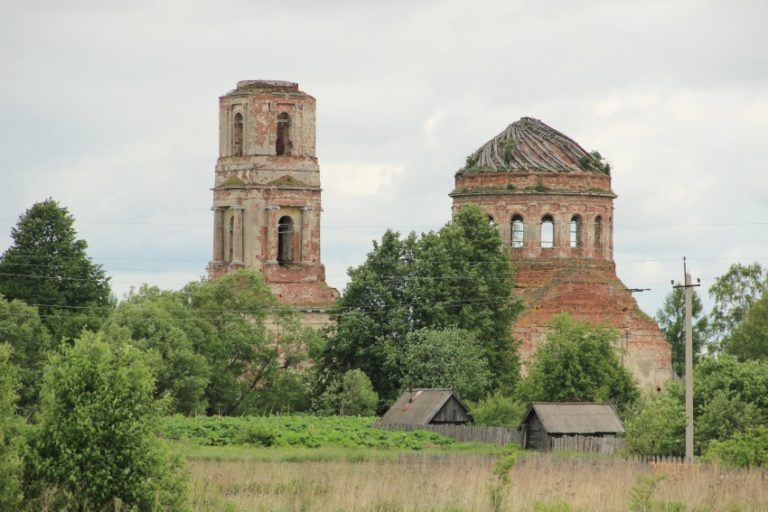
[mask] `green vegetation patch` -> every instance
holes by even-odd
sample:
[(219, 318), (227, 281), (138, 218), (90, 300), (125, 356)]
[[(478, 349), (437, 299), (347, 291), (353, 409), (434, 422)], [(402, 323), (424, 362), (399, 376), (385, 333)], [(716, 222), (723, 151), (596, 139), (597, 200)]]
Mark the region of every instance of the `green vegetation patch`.
[(235, 176), (231, 176), (224, 180), (221, 184), (222, 187), (241, 187), (245, 185), (244, 181), (239, 178)]
[(162, 427), (163, 435), (169, 440), (187, 440), (192, 443), (204, 446), (220, 446), (239, 445), (312, 448), (330, 447), (353, 448), (393, 448), (413, 450), (420, 450), (428, 447), (452, 445), (455, 441), (442, 435), (427, 431), (400, 432), (374, 428), (369, 426), (376, 421), (377, 417), (323, 417), (303, 415), (254, 417), (185, 417), (177, 415), (165, 418)]

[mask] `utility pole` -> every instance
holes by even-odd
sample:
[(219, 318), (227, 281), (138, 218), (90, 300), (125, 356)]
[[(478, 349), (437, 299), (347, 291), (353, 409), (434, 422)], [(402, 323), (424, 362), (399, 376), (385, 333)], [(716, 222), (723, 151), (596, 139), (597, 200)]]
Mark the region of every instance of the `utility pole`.
[(684, 268), (684, 285), (675, 285), (672, 280), (673, 288), (684, 288), (685, 294), (685, 399), (686, 419), (685, 444), (685, 458), (687, 463), (693, 463), (693, 358), (692, 335), (692, 301), (693, 287), (700, 286), (700, 279), (697, 280), (697, 284), (692, 284), (691, 277), (687, 270), (686, 257), (683, 258)]

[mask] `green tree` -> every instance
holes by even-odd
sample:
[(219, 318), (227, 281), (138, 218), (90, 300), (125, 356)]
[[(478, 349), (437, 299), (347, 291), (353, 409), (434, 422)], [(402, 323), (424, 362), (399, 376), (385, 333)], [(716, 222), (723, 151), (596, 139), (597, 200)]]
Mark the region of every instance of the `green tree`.
[(402, 241), (398, 233), (389, 230), (384, 233), (380, 243), (375, 241), (363, 264), (348, 270), (350, 281), (332, 314), (337, 324), (327, 343), (321, 359), (322, 370), (318, 379), (321, 390), (324, 386), (329, 385), (350, 369), (361, 369), (371, 380), (374, 388), (383, 400), (393, 400), (400, 389), (402, 368), (391, 355), (400, 353), (407, 334), (413, 330), (409, 285), (413, 272), (413, 247), (418, 242), (414, 233)]
[(629, 409), (625, 423), (626, 437), (628, 449), (634, 453), (643, 455), (670, 456), (683, 456), (685, 448), (684, 438), (686, 422), (684, 405), (680, 398), (684, 393), (679, 383), (674, 382), (669, 384), (663, 392), (644, 396)]
[(723, 351), (734, 356), (743, 361), (754, 359), (768, 360), (768, 290), (748, 309), (741, 321), (722, 342)]
[(430, 232), (418, 237), (413, 233), (403, 239), (395, 232), (387, 231), (360, 266), (349, 270), (350, 281), (334, 312), (337, 327), (330, 337), (321, 361), (325, 384), (352, 368), (360, 368), (370, 377), (375, 389), (384, 402), (392, 401), (403, 388), (404, 368), (402, 360), (408, 334), (423, 328), (436, 329), (456, 328), (471, 331), (475, 334), (491, 373), (491, 387), (512, 390), (519, 377), (519, 366), (515, 343), (510, 334), (510, 326), (521, 309), (521, 304), (511, 296), (512, 278), (508, 258), (503, 251), (498, 231), (477, 206), (470, 205), (461, 209), (455, 219), (436, 233)]
[(15, 364), (18, 369), (20, 384), (20, 394), (18, 406), (25, 414), (31, 414), (37, 404), (42, 373), (47, 351), (52, 348), (51, 337), (40, 318), (37, 309), (29, 306), (19, 300), (7, 301), (0, 295), (0, 343), (8, 343), (12, 349), (11, 361)]
[[(204, 355), (210, 367), (210, 379), (206, 393), (209, 413), (230, 415), (244, 413), (251, 397), (283, 371), (295, 367), (307, 358), (309, 347), (315, 336), (311, 329), (303, 327), (289, 308), (279, 305), (260, 274), (251, 270), (238, 270), (227, 274), (217, 280), (190, 283), (181, 291), (193, 317), (194, 329), (201, 330), (203, 342), (195, 349)], [(267, 319), (272, 327), (267, 328)]]
[(526, 412), (526, 407), (524, 403), (514, 397), (506, 396), (499, 391), (487, 397), (471, 407), (471, 413), (475, 422), (479, 425), (494, 426), (505, 426), (516, 427), (521, 424)]
[(20, 482), (21, 466), (20, 449), (19, 420), (16, 416), (16, 402), (19, 383), (17, 377), (16, 368), (11, 361), (11, 347), (6, 344), (0, 344), (0, 510), (18, 510), (22, 497)]
[(740, 362), (730, 355), (721, 355), (717, 358), (711, 357), (703, 358), (697, 366), (695, 373), (694, 413), (697, 451), (703, 452), (711, 441), (728, 439), (737, 432), (742, 432), (755, 427), (768, 424), (768, 361), (751, 361)]
[[(676, 288), (666, 296), (663, 306), (656, 314), (656, 319), (666, 339), (672, 347), (672, 362), (674, 371), (679, 375), (683, 375), (685, 367), (685, 293), (683, 288)], [(692, 296), (692, 316), (693, 320), (692, 329), (693, 358), (695, 364), (706, 340), (705, 338), (708, 326), (708, 320), (706, 316), (702, 316), (703, 308), (701, 300), (694, 289)]]
[(409, 333), (406, 339), (404, 353), (401, 362), (403, 369), (402, 383), (410, 387), (439, 388), (450, 388), (456, 390), (464, 399), (477, 400), (486, 395), (490, 384), (490, 373), (485, 355), (474, 333), (463, 329), (448, 328), (439, 330), (423, 329)]
[(717, 278), (715, 282), (709, 289), (709, 293), (714, 302), (710, 318), (711, 335), (714, 342), (718, 342), (727, 337), (742, 321), (751, 307), (768, 289), (768, 278), (758, 262), (749, 265), (733, 264), (725, 274)]
[(745, 432), (738, 432), (728, 439), (723, 441), (712, 441), (702, 458), (706, 461), (737, 467), (768, 467), (768, 426), (759, 426), (750, 429)]
[(529, 374), (521, 386), (519, 397), (526, 401), (610, 401), (621, 411), (633, 403), (638, 396), (638, 390), (630, 373), (621, 364), (615, 350), (617, 332), (613, 329), (574, 320), (565, 313), (553, 318), (546, 335), (546, 340), (536, 351), (532, 359)]
[(341, 391), (339, 397), (339, 414), (343, 416), (369, 416), (375, 414), (377, 404), (379, 398), (373, 389), (370, 379), (361, 371), (356, 369), (345, 373), (342, 380)]
[(109, 343), (103, 341), (103, 335), (85, 332), (72, 346), (52, 355), (46, 368), (42, 390), (39, 422), (32, 437), (29, 464), (31, 498), (55, 503), (50, 507), (59, 510), (110, 510), (122, 507), (133, 510), (186, 510), (185, 484), (177, 463), (170, 459), (156, 433), (166, 405), (153, 398), (154, 382), (145, 354), (125, 340)]
[(371, 381), (365, 373), (357, 368), (346, 372), (341, 378), (337, 378), (327, 386), (325, 390), (319, 398), (319, 408), (321, 413), (329, 415), (356, 416), (370, 416), (375, 414), (379, 399), (378, 394), (374, 391)]
[(517, 354), (517, 344), (511, 336), (511, 326), (522, 309), (522, 304), (512, 296), (513, 279), (508, 255), (504, 251), (498, 229), (476, 205), (468, 205), (461, 208), (455, 218), (438, 232), (424, 234), (414, 252), (416, 259), (411, 287), (415, 329), (426, 328), (436, 329), (453, 327), (472, 331), (476, 334), (491, 372), (491, 386), (509, 393), (514, 389), (519, 379), (519, 362)]
[(104, 326), (108, 338), (119, 329), (125, 329), (134, 345), (151, 354), (156, 381), (155, 394), (157, 399), (168, 393), (172, 399), (172, 411), (189, 415), (204, 413), (207, 405), (205, 393), (209, 382), (210, 369), (205, 357), (197, 351), (205, 342), (191, 312), (184, 303), (184, 297), (177, 292), (162, 291), (155, 287), (145, 286), (131, 294), (118, 306)]
[(96, 331), (114, 304), (107, 278), (101, 266), (93, 263), (86, 253), (87, 243), (76, 238), (74, 219), (67, 209), (50, 198), (34, 205), (23, 214), (11, 232), (13, 243), (0, 258), (0, 292), (9, 300), (17, 299), (38, 308), (43, 321), (57, 340), (66, 337), (75, 338), (84, 327)]

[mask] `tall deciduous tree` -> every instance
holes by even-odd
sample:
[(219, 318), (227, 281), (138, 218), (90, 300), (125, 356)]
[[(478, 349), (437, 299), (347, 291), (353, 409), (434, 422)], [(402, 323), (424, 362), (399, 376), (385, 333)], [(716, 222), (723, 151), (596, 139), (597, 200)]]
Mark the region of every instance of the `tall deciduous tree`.
[(768, 361), (768, 291), (766, 291), (749, 309), (739, 324), (722, 343), (725, 352), (733, 355), (742, 361), (757, 359)]
[[(685, 363), (685, 293), (683, 288), (676, 288), (666, 296), (663, 306), (656, 314), (656, 319), (667, 341), (672, 345), (672, 362), (674, 371), (679, 375), (683, 375)], [(695, 364), (706, 341), (706, 336), (708, 325), (708, 320), (706, 316), (702, 316), (703, 308), (701, 300), (694, 289), (692, 296), (692, 315), (693, 321), (692, 330), (693, 358)]]
[(503, 251), (499, 230), (477, 206), (471, 205), (462, 208), (453, 220), (436, 234), (426, 233), (414, 252), (416, 257), (415, 274), (411, 284), (416, 328), (457, 328), (473, 331), (476, 335), (491, 372), (491, 386), (511, 393), (519, 378), (519, 363), (516, 344), (511, 336), (510, 327), (522, 309), (522, 304), (512, 297), (513, 279), (508, 255)]
[(101, 266), (93, 263), (86, 253), (87, 243), (77, 237), (74, 227), (74, 219), (67, 209), (50, 198), (34, 205), (21, 215), (17, 224), (10, 232), (14, 243), (0, 258), (0, 292), (9, 300), (17, 299), (38, 308), (43, 320), (56, 339), (64, 337), (76, 337), (85, 326), (95, 331), (107, 315), (114, 303), (107, 278)]
[(220, 414), (238, 414), (244, 412), (249, 399), (261, 388), (275, 379), (280, 371), (294, 367), (307, 357), (315, 333), (300, 324), (289, 308), (279, 305), (260, 273), (249, 270), (237, 270), (211, 282), (202, 281), (188, 284), (181, 292), (194, 318), (195, 328), (203, 331), (204, 343), (196, 347), (198, 352), (204, 355), (210, 367), (210, 379), (206, 393), (209, 412)]
[(717, 278), (715, 282), (709, 289), (709, 293), (714, 301), (710, 322), (713, 341), (718, 342), (728, 337), (731, 332), (741, 323), (749, 310), (759, 297), (768, 291), (768, 278), (758, 262), (749, 265), (733, 264), (725, 274)]
[(150, 353), (156, 377), (155, 394), (158, 398), (168, 393), (172, 400), (172, 409), (183, 414), (205, 414), (207, 403), (205, 394), (209, 381), (210, 369), (205, 357), (198, 352), (198, 347), (202, 347), (206, 341), (202, 331), (198, 326), (192, 311), (183, 302), (184, 297), (177, 292), (162, 291), (155, 287), (145, 286), (130, 295), (119, 305), (105, 324), (104, 329), (107, 333), (114, 333), (114, 337), (120, 337), (119, 329), (124, 329), (134, 345)]
[(454, 219), (437, 233), (431, 232), (418, 237), (413, 233), (404, 238), (388, 230), (361, 266), (349, 270), (350, 282), (334, 313), (338, 324), (326, 347), (322, 362), (323, 370), (337, 376), (357, 367), (369, 376), (378, 394), (386, 401), (394, 399), (403, 386), (404, 369), (402, 361), (407, 334), (424, 328), (433, 329), (459, 328), (474, 332), (482, 351), (482, 355), (491, 371), (491, 387), (511, 390), (518, 380), (519, 370), (515, 343), (510, 334), (510, 326), (521, 309), (520, 303), (511, 297), (512, 277), (508, 258), (503, 251), (498, 231), (477, 206), (465, 206)]
[(546, 340), (535, 352), (527, 378), (521, 386), (519, 397), (527, 401), (611, 401), (621, 411), (635, 401), (639, 393), (631, 375), (621, 364), (615, 352), (617, 333), (612, 329), (574, 320), (565, 313), (554, 318), (546, 335)]

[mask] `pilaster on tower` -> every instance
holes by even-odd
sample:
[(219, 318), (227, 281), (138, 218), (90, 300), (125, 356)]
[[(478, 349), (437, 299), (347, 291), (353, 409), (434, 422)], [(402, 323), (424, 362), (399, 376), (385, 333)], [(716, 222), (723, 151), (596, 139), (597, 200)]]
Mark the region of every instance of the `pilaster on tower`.
[(333, 304), (339, 293), (325, 284), (325, 272), (320, 253), (320, 224), (321, 202), (320, 173), (315, 151), (315, 98), (301, 91), (296, 83), (271, 80), (249, 80), (238, 82), (237, 87), (219, 99), (219, 157), (216, 164), (213, 197), (214, 230), (212, 259), (208, 267), (209, 278), (215, 278), (236, 268), (248, 268), (260, 271), (280, 302), (302, 308), (323, 308)]

